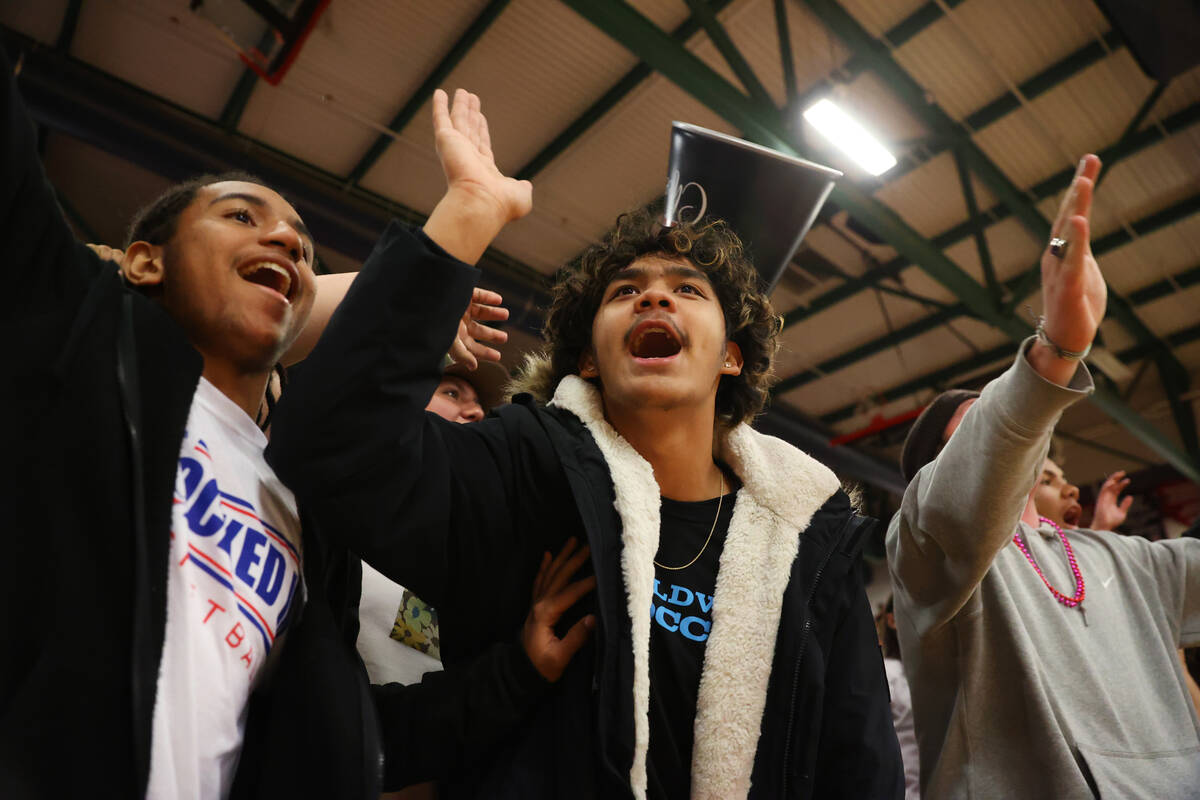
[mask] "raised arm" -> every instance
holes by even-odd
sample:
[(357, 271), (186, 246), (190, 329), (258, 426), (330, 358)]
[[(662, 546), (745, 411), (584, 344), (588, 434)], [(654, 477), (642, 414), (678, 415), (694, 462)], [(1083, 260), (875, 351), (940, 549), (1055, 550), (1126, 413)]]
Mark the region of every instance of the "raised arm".
[(5, 289), (0, 295), (0, 321), (22, 314), (42, 314), (79, 304), (89, 282), (99, 268), (100, 260), (76, 241), (62, 213), (41, 165), (33, 124), (19, 95), (11, 64), (0, 46), (0, 68), (3, 72), (0, 93), (0, 234), (4, 241), (3, 278)]
[(908, 621), (921, 635), (949, 620), (963, 606), (1014, 532), (1062, 411), (1091, 390), (1091, 379), (1081, 361), (1067, 354), (1087, 351), (1102, 320), (1106, 302), (1106, 285), (1089, 247), (1089, 219), (1093, 187), (1100, 168), (1099, 158), (1088, 156), (1082, 161), (1054, 222), (1052, 237), (1068, 240), (1065, 249), (1047, 247), (1041, 259), (1045, 341), (1033, 338), (1024, 344), (1012, 368), (984, 389), (936, 460), (921, 470), (908, 486), (900, 510), (891, 522), (887, 538), (888, 560), (896, 590), (910, 612)]
[(504, 177), (495, 167), (477, 98), (460, 91), (453, 114), (448, 111), (445, 94), (438, 92), (434, 105), (438, 146), (449, 184), (421, 235), (393, 222), (361, 270), (303, 368), (299, 370), (276, 411), (268, 457), (280, 476), (327, 532), (339, 537), (375, 567), (440, 608), (451, 578), (462, 579), (461, 563), (509, 564), (523, 531), (513, 532), (512, 483), (520, 470), (538, 469), (547, 449), (522, 450), (517, 435), (496, 420), (460, 427), (423, 412), (440, 378), (442, 359), (454, 340), (478, 273), (464, 262), (476, 260), (505, 222), (529, 210), (529, 184)]

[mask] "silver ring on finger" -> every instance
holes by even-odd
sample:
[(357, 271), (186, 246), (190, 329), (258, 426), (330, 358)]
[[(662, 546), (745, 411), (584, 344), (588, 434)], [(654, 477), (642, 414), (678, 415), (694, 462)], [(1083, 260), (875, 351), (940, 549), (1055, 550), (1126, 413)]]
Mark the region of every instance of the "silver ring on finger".
[(1052, 237), (1049, 241), (1049, 252), (1055, 257), (1060, 259), (1065, 256), (1069, 243), (1067, 239), (1059, 237)]

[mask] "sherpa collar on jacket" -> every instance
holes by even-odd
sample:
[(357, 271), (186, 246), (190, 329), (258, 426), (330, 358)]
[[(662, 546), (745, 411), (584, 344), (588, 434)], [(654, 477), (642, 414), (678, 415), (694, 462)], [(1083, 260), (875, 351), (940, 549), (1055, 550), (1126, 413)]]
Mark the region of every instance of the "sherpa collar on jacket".
[[(698, 694), (691, 773), (693, 798), (730, 798), (747, 796), (759, 737), (783, 599), (802, 534), (814, 513), (839, 489), (838, 479), (828, 468), (787, 443), (741, 424), (724, 434), (718, 443), (718, 456), (742, 481), (719, 565), (712, 614)], [(615, 506), (622, 523), (622, 569), (633, 636), (635, 745), (630, 781), (636, 797), (645, 798), (647, 785), (646, 761), (649, 742), (649, 647), (655, 556), (659, 544), (661, 498), (651, 465), (605, 421), (600, 394), (591, 384), (572, 374), (561, 381), (550, 404), (574, 413), (589, 430), (608, 466), (615, 491)]]

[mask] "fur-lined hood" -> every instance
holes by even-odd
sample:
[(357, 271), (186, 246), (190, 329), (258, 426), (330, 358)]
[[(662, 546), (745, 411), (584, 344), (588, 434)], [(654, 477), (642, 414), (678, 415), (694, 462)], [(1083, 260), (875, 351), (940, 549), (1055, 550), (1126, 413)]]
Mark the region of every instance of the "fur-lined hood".
[[(744, 798), (749, 791), (783, 601), (802, 534), (814, 514), (839, 488), (839, 481), (829, 469), (791, 445), (741, 424), (720, 434), (718, 455), (742, 481), (720, 561), (712, 612), (712, 626), (705, 651), (694, 726), (695, 740), (691, 764), (693, 798)], [(649, 741), (649, 646), (654, 579), (653, 559), (658, 549), (661, 499), (652, 468), (605, 420), (599, 391), (587, 381), (572, 375), (561, 380), (550, 404), (575, 414), (588, 429), (607, 463), (615, 491), (615, 506), (622, 523), (622, 570), (633, 637), (635, 744), (630, 780), (636, 797), (645, 797), (647, 785), (646, 760)]]

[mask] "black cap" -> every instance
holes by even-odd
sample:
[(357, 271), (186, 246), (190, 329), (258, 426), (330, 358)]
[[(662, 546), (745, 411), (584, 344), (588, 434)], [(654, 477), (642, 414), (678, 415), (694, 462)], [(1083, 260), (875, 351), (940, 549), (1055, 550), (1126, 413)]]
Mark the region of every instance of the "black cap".
[(902, 473), (906, 482), (910, 481), (922, 467), (934, 460), (944, 445), (942, 438), (947, 425), (959, 407), (967, 400), (979, 397), (979, 391), (955, 389), (941, 393), (922, 411), (909, 431), (903, 446), (900, 460)]
[(704, 128), (676, 121), (672, 126), (670, 157), (663, 223), (670, 226), (680, 222), (692, 222), (706, 216), (722, 219), (738, 234), (760, 275), (760, 288), (767, 294), (773, 289), (842, 172)]

